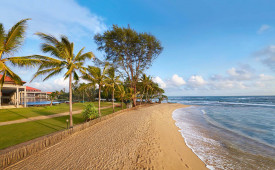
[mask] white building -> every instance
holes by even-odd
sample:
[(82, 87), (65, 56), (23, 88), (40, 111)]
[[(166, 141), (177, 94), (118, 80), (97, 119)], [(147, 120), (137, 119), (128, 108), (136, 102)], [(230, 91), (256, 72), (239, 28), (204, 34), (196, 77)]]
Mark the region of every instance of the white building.
[[(0, 88), (0, 108), (25, 107), (27, 106), (27, 102), (36, 102), (47, 101), (48, 97), (47, 94), (51, 93), (49, 92), (42, 92), (41, 90), (26, 86), (22, 86), (27, 82), (22, 82), (22, 84), (20, 85), (16, 84), (13, 79), (7, 76), (6, 75), (2, 90)], [(0, 78), (1, 80), (2, 76), (0, 73)]]

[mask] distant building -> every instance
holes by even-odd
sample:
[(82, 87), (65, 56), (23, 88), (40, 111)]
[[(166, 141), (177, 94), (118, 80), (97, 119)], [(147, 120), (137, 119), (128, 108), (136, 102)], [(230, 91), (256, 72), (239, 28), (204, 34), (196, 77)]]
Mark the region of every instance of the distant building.
[[(47, 101), (48, 99), (48, 94), (52, 93), (50, 92), (42, 92), (41, 90), (27, 86), (24, 86), (25, 82), (23, 80), (22, 85), (20, 85), (16, 84), (13, 79), (7, 76), (6, 75), (5, 80), (2, 89), (1, 91), (0, 89), (0, 108), (3, 108), (3, 106), (13, 106), (18, 108), (23, 106), (26, 107), (28, 102), (36, 102)], [(0, 78), (1, 80), (2, 76), (0, 73)]]

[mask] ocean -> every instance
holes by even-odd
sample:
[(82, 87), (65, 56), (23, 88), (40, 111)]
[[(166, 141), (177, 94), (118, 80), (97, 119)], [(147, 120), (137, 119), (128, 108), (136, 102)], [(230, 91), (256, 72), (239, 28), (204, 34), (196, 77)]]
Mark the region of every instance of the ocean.
[(169, 102), (186, 104), (193, 106), (175, 110), (172, 115), (184, 138), (186, 143), (201, 160), (206, 164), (209, 169), (275, 169), (275, 96), (229, 96), (223, 97), (219, 96), (199, 97), (174, 97), (170, 96), (168, 100)]

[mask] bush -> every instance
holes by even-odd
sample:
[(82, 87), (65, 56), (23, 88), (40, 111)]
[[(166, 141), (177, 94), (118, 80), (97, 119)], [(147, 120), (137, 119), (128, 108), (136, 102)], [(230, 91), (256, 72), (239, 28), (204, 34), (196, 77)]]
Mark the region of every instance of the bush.
[(94, 119), (98, 117), (99, 117), (98, 111), (97, 110), (95, 106), (93, 105), (95, 104), (90, 103), (92, 104), (88, 104), (85, 108), (85, 109), (82, 113), (83, 118), (87, 121), (90, 120)]

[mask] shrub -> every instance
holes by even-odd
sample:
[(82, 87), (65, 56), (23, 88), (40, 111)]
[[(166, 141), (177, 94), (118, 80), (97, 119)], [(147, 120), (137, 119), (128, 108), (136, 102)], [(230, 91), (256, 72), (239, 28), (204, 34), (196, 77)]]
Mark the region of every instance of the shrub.
[(94, 107), (94, 103), (93, 105), (92, 103), (87, 105), (82, 113), (83, 118), (87, 121), (94, 119), (98, 117), (99, 117), (98, 111), (97, 110), (95, 106)]

